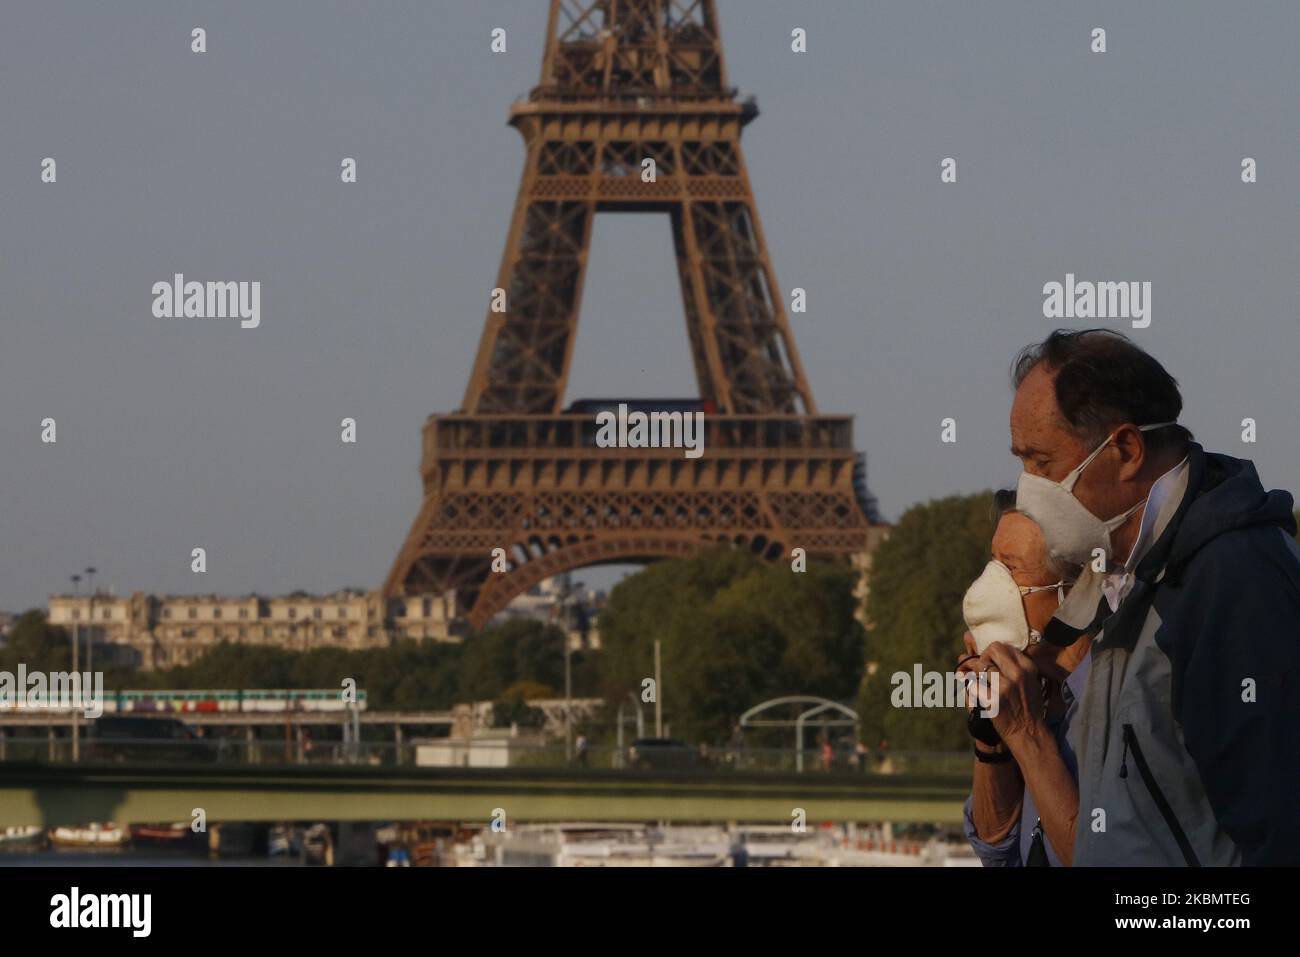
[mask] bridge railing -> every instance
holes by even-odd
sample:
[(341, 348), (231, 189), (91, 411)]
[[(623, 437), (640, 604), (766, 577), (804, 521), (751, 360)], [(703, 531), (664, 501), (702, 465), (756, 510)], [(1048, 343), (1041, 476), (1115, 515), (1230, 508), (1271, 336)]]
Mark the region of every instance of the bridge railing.
[[(392, 740), (340, 741), (303, 738), (257, 738), (215, 736), (199, 740), (81, 739), (76, 759), (85, 764), (121, 763), (178, 766), (216, 765), (271, 766), (290, 764), (428, 767), (574, 768), (626, 770), (630, 773), (668, 771), (805, 773), (812, 775), (829, 773), (874, 776), (902, 774), (969, 774), (971, 758), (967, 752), (872, 751), (864, 755), (834, 753), (828, 766), (821, 749), (757, 748), (677, 749), (636, 753), (631, 747), (597, 746), (566, 752), (562, 741), (531, 745), (501, 738), (473, 739), (429, 738), (396, 742)], [(73, 762), (73, 741), (68, 735), (32, 734), (0, 735), (0, 761), (32, 761), (57, 764)]]

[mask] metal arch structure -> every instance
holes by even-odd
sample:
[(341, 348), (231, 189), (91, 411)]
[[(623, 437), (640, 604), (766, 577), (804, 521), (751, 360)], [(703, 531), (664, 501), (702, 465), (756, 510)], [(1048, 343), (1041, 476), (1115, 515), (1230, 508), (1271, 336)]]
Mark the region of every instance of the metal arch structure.
[[(868, 528), (880, 521), (865, 481), (865, 459), (852, 450), (852, 417), (819, 415), (799, 357), (770, 260), (740, 141), (742, 130), (758, 113), (729, 86), (714, 0), (552, 0), (540, 82), (509, 114), (525, 145), (524, 169), (496, 284), (505, 296), (489, 310), (460, 411), (428, 419), (424, 431), (424, 503), (383, 585), (388, 596), (455, 592), (457, 610), (474, 629), (483, 626), (512, 596), (554, 570), (683, 554), (720, 541), (743, 545), (770, 559), (801, 546), (812, 557), (846, 557), (866, 549)], [(589, 441), (593, 417), (563, 412), (594, 218), (598, 212), (666, 212), (671, 220), (683, 307), (701, 406), (708, 411), (704, 459), (684, 461), (680, 449), (604, 449)], [(497, 547), (507, 551), (508, 572), (492, 574), (490, 554)]]
[[(741, 727), (794, 727), (796, 732), (795, 740), (796, 770), (801, 772), (803, 768), (803, 734), (805, 725), (808, 720), (828, 711), (837, 711), (847, 717), (840, 719), (823, 720), (818, 723), (825, 727), (859, 727), (859, 717), (857, 712), (843, 704), (817, 696), (785, 696), (763, 702), (744, 712), (738, 722)], [(793, 720), (754, 720), (753, 715), (789, 704), (806, 704), (814, 706), (802, 712)]]
[(787, 720), (774, 721), (754, 720), (753, 716), (783, 705), (796, 704), (805, 704), (818, 706), (804, 715), (808, 715), (825, 710), (838, 710), (855, 722), (859, 719), (856, 712), (842, 704), (820, 696), (805, 696), (795, 695), (770, 699), (749, 709), (740, 716), (738, 723), (743, 727), (747, 726), (788, 727), (792, 723)]

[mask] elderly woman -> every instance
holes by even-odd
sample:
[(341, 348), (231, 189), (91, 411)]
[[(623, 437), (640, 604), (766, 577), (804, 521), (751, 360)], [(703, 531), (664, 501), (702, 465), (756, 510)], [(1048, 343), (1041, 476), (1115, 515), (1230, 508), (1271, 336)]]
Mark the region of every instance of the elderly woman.
[(1063, 648), (1040, 641), (1041, 634), (1063, 597), (1068, 577), (1050, 565), (1040, 527), (1015, 509), (1015, 491), (1001, 491), (995, 497), (997, 524), (992, 541), (992, 560), (967, 593), (964, 603), (967, 652), (958, 663), (958, 672), (987, 676), (996, 671), (997, 681), (988, 680), (989, 695), (982, 703), (996, 733), (976, 736), (973, 792), (965, 807), (965, 834), (985, 866), (1070, 866), (1079, 809), (1074, 738), (1070, 731), (1079, 696), (1087, 682), (1089, 636)]

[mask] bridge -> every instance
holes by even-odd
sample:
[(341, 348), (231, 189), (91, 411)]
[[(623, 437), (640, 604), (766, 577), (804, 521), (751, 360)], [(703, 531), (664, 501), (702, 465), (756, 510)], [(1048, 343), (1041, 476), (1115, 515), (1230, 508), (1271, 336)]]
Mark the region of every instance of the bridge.
[[(249, 712), (216, 711), (212, 712), (128, 712), (127, 716), (179, 719), (189, 726), (201, 726), (209, 728), (236, 727), (283, 727), (286, 723), (309, 726), (341, 726), (354, 720), (352, 712), (307, 711)], [(354, 719), (362, 725), (449, 727), (455, 724), (456, 716), (452, 711), (361, 711)], [(74, 714), (66, 709), (45, 708), (26, 712), (0, 712), (0, 728), (49, 728), (70, 729), (74, 721)], [(84, 728), (94, 720), (80, 713), (76, 720)], [(585, 703), (585, 698), (574, 703)]]
[(824, 822), (886, 822), (959, 823), (970, 784), (968, 774), (789, 774), (760, 772), (585, 770), (538, 768), (428, 768), (286, 765), (277, 767), (55, 764), (11, 761), (0, 763), (0, 827), (30, 825), (49, 827), (97, 821), (144, 823), (190, 821), (195, 808), (202, 808), (209, 822), (342, 821), (424, 821), (489, 822), (497, 808), (504, 810), (507, 822), (626, 821), (789, 823), (796, 808), (804, 809), (809, 826)]

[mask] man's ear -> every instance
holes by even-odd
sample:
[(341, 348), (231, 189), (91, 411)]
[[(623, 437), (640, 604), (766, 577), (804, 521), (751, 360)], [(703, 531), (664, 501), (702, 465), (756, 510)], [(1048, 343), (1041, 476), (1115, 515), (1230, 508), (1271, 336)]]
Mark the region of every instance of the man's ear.
[(1114, 431), (1113, 444), (1119, 453), (1120, 459), (1118, 478), (1122, 481), (1132, 481), (1140, 475), (1147, 458), (1144, 437), (1136, 426), (1127, 422)]

